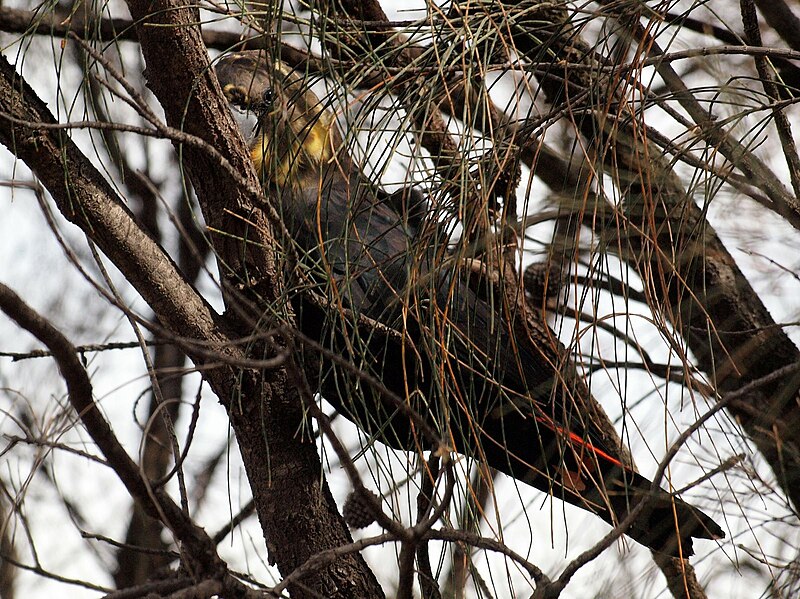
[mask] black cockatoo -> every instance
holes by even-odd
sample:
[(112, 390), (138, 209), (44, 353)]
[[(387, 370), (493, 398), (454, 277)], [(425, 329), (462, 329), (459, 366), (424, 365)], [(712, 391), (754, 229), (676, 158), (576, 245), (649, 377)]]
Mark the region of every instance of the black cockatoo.
[(297, 257), (299, 278), (306, 282), (292, 298), (301, 332), (324, 348), (316, 365), (305, 368), (317, 391), (370, 435), (396, 448), (414, 451), (426, 449), (417, 420), (398, 408), (398, 397), (456, 450), (556, 497), (590, 511), (614, 525), (644, 500), (646, 504), (626, 534), (654, 550), (684, 557), (692, 554), (692, 538), (722, 539), (724, 532), (709, 516), (664, 491), (622, 464), (618, 452), (596, 423), (586, 389), (552, 331), (528, 319), (493, 290), (496, 286), (474, 260), (460, 259), (447, 249), (447, 241), (420, 235), (425, 203), (414, 190), (387, 193), (368, 180), (346, 151), (333, 115), (293, 69), (256, 51), (224, 55), (215, 69), (229, 102), (257, 116), (250, 154), (290, 238), (283, 246)]

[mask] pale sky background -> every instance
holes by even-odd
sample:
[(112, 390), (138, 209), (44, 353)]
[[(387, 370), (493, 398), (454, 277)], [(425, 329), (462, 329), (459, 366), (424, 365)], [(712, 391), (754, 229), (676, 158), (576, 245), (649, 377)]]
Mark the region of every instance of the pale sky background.
[[(33, 466), (41, 450), (18, 445), (1, 459), (2, 476), (25, 488), (24, 507), (42, 566), (63, 576), (111, 586), (112, 550), (103, 542), (82, 540), (75, 527), (121, 540), (127, 525), (130, 500), (115, 476), (95, 464), (61, 452), (50, 452), (44, 461), (48, 476)], [(106, 304), (66, 258), (30, 189), (0, 187), (0, 279), (61, 328), (75, 344), (135, 339), (128, 323)], [(748, 552), (780, 562), (796, 557), (797, 527), (762, 522), (788, 513), (774, 496), (760, 497), (747, 492), (748, 483), (738, 475), (735, 479), (713, 478), (726, 512), (708, 482), (684, 497), (718, 518), (729, 535), (720, 551), (714, 542), (695, 542), (696, 557), (692, 561), (711, 598), (751, 599), (764, 592), (765, 580), (747, 567)], [(799, 320), (800, 292), (798, 239), (795, 231), (748, 200), (719, 193), (711, 205), (709, 218), (778, 322)], [(557, 576), (566, 563), (602, 537), (609, 529), (592, 515), (502, 478), (495, 490), (498, 507), (484, 524), (484, 535), (497, 537), (500, 525), (505, 543), (552, 576)], [(70, 425), (74, 417), (67, 406), (63, 385), (50, 359), (31, 360), (19, 365), (0, 357), (0, 431), (4, 448), (19, 431), (11, 418), (28, 405), (38, 427), (51, 438), (92, 451), (88, 436)], [(138, 349), (86, 355), (96, 398), (129, 453), (137, 455), (149, 385)], [(657, 393), (634, 405), (628, 432), (641, 473), (652, 476), (661, 454), (651, 454), (641, 437), (664, 454), (664, 402), (677, 422), (668, 434), (672, 438), (708, 408), (700, 403), (695, 412), (688, 397), (676, 385), (660, 386)], [(630, 540), (618, 543), (623, 559), (612, 549), (580, 571), (561, 597), (617, 596), (618, 588), (602, 596), (598, 579), (627, 577), (643, 598), (668, 597), (648, 552)], [(213, 534), (251, 497), (234, 443), (196, 519)], [(676, 460), (671, 472), (678, 487), (700, 476), (695, 458), (708, 468), (741, 451), (763, 476), (770, 478), (759, 457), (737, 437), (715, 436), (716, 444), (695, 438)], [(220, 546), (220, 552), (234, 570), (246, 571), (267, 585), (276, 581), (274, 571), (266, 565), (266, 551), (256, 519), (252, 517)], [(197, 431), (186, 470), (190, 479), (210, 456), (219, 451), (230, 434), (224, 409), (205, 388)], [(60, 53), (59, 40), (37, 37), (25, 50), (24, 74), (36, 90), (66, 121), (53, 74)], [(620, 414), (618, 386), (623, 385), (631, 406), (653, 387), (645, 373), (634, 373), (625, 381), (593, 376), (592, 391), (614, 418)], [(506, 578), (520, 597), (532, 593), (523, 573), (497, 555), (481, 553), (476, 560), (486, 581), (496, 584), (500, 597), (512, 596)], [(17, 585), (17, 597), (99, 597), (98, 592), (52, 582), (20, 570)], [(369, 548), (365, 554), (388, 591), (395, 585), (395, 546)], [(56, 216), (58, 231), (87, 266), (90, 277), (99, 278), (84, 237), (75, 227)], [(0, 350), (26, 351), (40, 346), (0, 314)], [(125, 148), (139, 165), (173, 167), (163, 156), (171, 150), (166, 142), (155, 143), (145, 157), (137, 140)], [(670, 355), (654, 327), (634, 318), (638, 339), (659, 363)], [(0, 150), (0, 182), (33, 180), (27, 168), (4, 149)], [(381, 1), (391, 19), (419, 18), (422, 1)], [(69, 106), (81, 73), (66, 59), (60, 84)], [(327, 479), (340, 504), (349, 491), (349, 482), (334, 462)], [(105, 262), (129, 305), (143, 314), (150, 313), (141, 299), (122, 285), (122, 278)], [(384, 469), (391, 462), (400, 480), (408, 456), (385, 450)], [(613, 355), (609, 338), (585, 336), (584, 350), (597, 343), (610, 359)], [(90, 137), (85, 131), (70, 132), (88, 156), (95, 157)], [(200, 381), (198, 375), (189, 375), (185, 385), (186, 402), (192, 402)], [(356, 448), (357, 435), (353, 426), (338, 418), (336, 426)], [(0, 43), (13, 64), (20, 45), (9, 45), (13, 37), (2, 33)], [(59, 495), (73, 502), (87, 522), (73, 522)], [(220, 298), (210, 277), (199, 286), (218, 307)], [(535, 180), (530, 197), (530, 211), (542, 200), (542, 184)], [(749, 516), (747, 522), (728, 494), (731, 483)], [(711, 425), (712, 433), (732, 430), (733, 424), (723, 417)], [(622, 309), (604, 298), (599, 305), (600, 315)], [(384, 474), (376, 474), (375, 489), (390, 490)], [(190, 408), (185, 407), (178, 427), (184, 434)], [(84, 119), (82, 106), (71, 106), (74, 121)], [(786, 172), (780, 155), (772, 156), (776, 171)], [(403, 176), (398, 168), (385, 173), (386, 181)], [(353, 536), (379, 534), (375, 524)], [(136, 51), (134, 44), (121, 44), (126, 57)], [(406, 494), (406, 505), (415, 505), (415, 489)], [(112, 2), (113, 16), (128, 16)], [(367, 460), (358, 461), (370, 483)], [(32, 555), (22, 552), (19, 559), (32, 564)], [(546, 242), (547, 228), (533, 232)], [(790, 327), (787, 331), (797, 343), (798, 331)], [(438, 553), (432, 544), (434, 567)]]

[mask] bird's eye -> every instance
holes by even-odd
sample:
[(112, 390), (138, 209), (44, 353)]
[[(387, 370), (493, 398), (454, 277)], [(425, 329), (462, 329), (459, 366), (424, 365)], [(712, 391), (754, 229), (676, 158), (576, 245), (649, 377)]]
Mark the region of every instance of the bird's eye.
[(261, 95), (261, 101), (252, 107), (257, 118), (257, 122), (254, 131), (257, 134), (261, 128), (262, 122), (267, 116), (272, 111), (275, 99), (275, 92), (270, 88), (265, 88)]
[(270, 88), (266, 88), (262, 93), (262, 106), (266, 109), (271, 108), (274, 102), (275, 96), (274, 91)]

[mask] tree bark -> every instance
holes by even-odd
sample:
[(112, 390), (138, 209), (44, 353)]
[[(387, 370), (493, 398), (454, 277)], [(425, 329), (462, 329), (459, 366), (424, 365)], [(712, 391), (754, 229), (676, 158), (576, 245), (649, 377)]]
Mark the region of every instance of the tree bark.
[[(243, 338), (278, 323), (263, 322), (260, 315), (276, 311), (283, 322), (289, 319), (278, 287), (274, 259), (275, 244), (264, 208), (264, 199), (247, 151), (212, 70), (199, 27), (200, 12), (180, 2), (152, 2), (131, 0), (127, 4), (136, 23), (149, 86), (165, 110), (167, 123), (205, 141), (220, 152), (247, 183), (238, 182), (203, 148), (182, 146), (185, 167), (198, 198), (206, 222), (213, 230), (225, 233), (213, 240), (223, 278), (228, 320)], [(294, 389), (287, 385), (285, 367), (268, 370), (242, 370), (237, 386), (214, 390), (227, 407), (242, 455), (271, 559), (285, 577), (316, 553), (352, 542), (351, 537), (320, 474), (321, 468), (314, 441), (299, 437), (303, 418), (302, 404)], [(292, 596), (363, 597), (383, 596), (379, 585), (359, 554), (349, 554), (332, 566), (307, 576), (292, 587)], [(257, 359), (274, 355), (275, 350), (258, 341), (249, 348), (249, 354)], [(256, 307), (251, 313), (241, 310), (243, 297)]]
[[(231, 340), (251, 333), (250, 324), (237, 316), (222, 319), (198, 296), (158, 245), (139, 227), (112, 189), (62, 130), (37, 126), (56, 124), (50, 112), (3, 58), (0, 62), (0, 110), (15, 119), (0, 127), (0, 140), (35, 172), (65, 217), (81, 227), (124, 274), (198, 366), (220, 359), (241, 363), (246, 357)], [(208, 64), (208, 57), (197, 32), (198, 14), (172, 6), (140, 6), (142, 22), (152, 9), (174, 27), (145, 27), (140, 32), (151, 78), (170, 121), (199, 134), (211, 146), (187, 145), (182, 148), (186, 166), (200, 197), (207, 223), (234, 236), (218, 244), (227, 280), (235, 281), (238, 273), (251, 272), (250, 297), (267, 298), (273, 288), (271, 247), (266, 220), (258, 205), (263, 199), (242, 140)], [(223, 366), (202, 371), (216, 394), (227, 405), (241, 447), (265, 537), (284, 576), (319, 551), (348, 543), (351, 538), (320, 475), (321, 468), (314, 444), (296, 436), (302, 413), (298, 399), (284, 393), (285, 370), (265, 371)], [(382, 597), (381, 589), (360, 555), (348, 555), (324, 570), (301, 579), (292, 589), (296, 596)], [(252, 228), (231, 216), (224, 218), (226, 207), (235, 215), (248, 214), (248, 224), (261, 217)], [(213, 148), (227, 157), (229, 170), (221, 167)], [(283, 460), (276, 468), (267, 448)], [(238, 269), (246, 262), (250, 270)]]
[[(610, 173), (629, 177), (624, 214), (614, 213), (617, 208), (598, 208), (604, 218), (588, 219), (596, 233), (609, 241), (608, 248), (614, 248), (617, 237), (629, 241), (621, 256), (639, 273), (651, 300), (649, 305), (679, 332), (696, 358), (698, 367), (709, 375), (720, 393), (732, 392), (781, 368), (800, 362), (800, 352), (770, 314), (674, 171), (662, 150), (649, 141), (638, 119), (634, 128), (628, 120), (589, 110), (576, 114), (576, 125)], [(624, 105), (611, 83), (591, 79), (600, 67), (593, 62), (591, 49), (572, 31), (565, 7), (544, 2), (540, 11), (529, 11), (526, 18), (541, 25), (534, 37), (521, 21), (510, 31), (516, 48), (532, 61), (552, 62), (554, 54), (564, 69), (545, 71), (538, 79), (549, 100), (556, 105), (576, 98), (575, 109), (590, 103)], [(741, 424), (770, 465), (780, 485), (796, 509), (800, 509), (800, 373), (764, 385), (743, 400), (730, 403), (729, 411)], [(555, 188), (572, 192), (578, 179), (552, 176), (547, 181)], [(547, 36), (540, 23), (553, 23)], [(586, 93), (598, 96), (589, 102)], [(572, 64), (592, 68), (568, 68)], [(646, 181), (640, 181), (641, 173), (646, 173)], [(617, 228), (621, 217), (623, 230)]]

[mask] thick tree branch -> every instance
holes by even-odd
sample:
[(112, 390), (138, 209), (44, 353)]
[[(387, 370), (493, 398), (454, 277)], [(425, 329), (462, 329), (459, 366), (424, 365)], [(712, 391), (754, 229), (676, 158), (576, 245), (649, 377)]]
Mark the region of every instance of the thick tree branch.
[[(588, 142), (588, 148), (602, 158), (597, 162), (617, 178), (627, 198), (623, 208), (598, 205), (589, 224), (614, 247), (624, 238), (623, 257), (638, 271), (653, 309), (661, 314), (682, 334), (702, 370), (712, 375), (719, 391), (728, 393), (800, 360), (800, 352), (772, 318), (697, 205), (685, 189), (666, 157), (647, 140), (646, 128), (602, 111), (577, 114), (575, 126)], [(743, 403), (750, 403), (752, 410), (741, 409), (739, 402), (728, 405), (730, 410), (740, 421), (769, 463), (795, 507), (800, 506), (800, 406), (798, 402), (799, 376), (790, 374), (754, 391)], [(572, 90), (596, 89), (611, 96), (603, 101), (625, 106), (616, 89), (592, 79), (597, 68), (590, 47), (574, 34), (566, 8), (543, 3), (539, 13), (529, 13), (528, 18), (552, 25), (552, 35), (543, 43), (541, 34), (533, 36), (522, 20), (509, 32), (517, 51), (534, 61), (554, 54), (563, 64), (582, 65), (593, 68), (573, 68), (540, 77), (541, 88), (551, 100), (560, 102), (571, 101)], [(553, 173), (543, 172), (551, 186), (572, 195), (587, 185), (577, 170), (549, 159)], [(523, 159), (532, 159), (538, 174), (535, 147)], [(680, 97), (691, 104), (697, 100)]]
[[(267, 207), (246, 147), (211, 67), (199, 27), (200, 11), (179, 1), (156, 1), (130, 0), (128, 5), (137, 28), (141, 49), (146, 61), (148, 84), (163, 107), (168, 124), (204, 141), (224, 156), (246, 182), (222, 169), (201, 147), (183, 146), (184, 167), (197, 194), (206, 224), (221, 235), (213, 239), (225, 287), (229, 320), (243, 336), (269, 325), (269, 321), (290, 321), (280, 289), (275, 264), (275, 247)], [(227, 405), (248, 474), (257, 510), (271, 556), (286, 576), (315, 553), (350, 543), (350, 535), (320, 474), (321, 468), (313, 441), (298, 437), (304, 417), (302, 405), (296, 391), (288, 386), (284, 367), (243, 371), (238, 386), (214, 390)], [(360, 555), (347, 554), (333, 566), (310, 574), (291, 588), (293, 596), (365, 597), (382, 596), (382, 591)], [(280, 349), (281, 339), (275, 339), (275, 346), (257, 342), (248, 349), (255, 357), (268, 357)]]
[[(29, 35), (34, 34), (50, 37), (66, 37), (73, 35), (88, 41), (139, 41), (134, 22), (128, 19), (104, 17), (92, 14), (87, 15), (84, 10), (67, 11), (57, 6), (54, 10), (30, 11), (0, 6), (0, 31)], [(251, 49), (264, 48), (266, 40), (262, 36), (244, 39), (234, 32), (207, 30), (203, 33), (203, 40), (207, 47), (223, 51), (245, 46)]]
[(229, 339), (216, 322), (217, 316), (180, 274), (174, 264), (157, 243), (139, 227), (132, 215), (102, 176), (63, 131), (36, 129), (36, 123), (51, 125), (56, 123), (46, 106), (6, 60), (0, 55), (0, 142), (28, 165), (51, 194), (62, 214), (88, 234), (97, 245), (119, 268), (156, 313), (165, 315), (165, 323), (172, 331), (180, 331), (180, 336), (189, 339), (201, 339), (220, 351), (230, 345)]
[[(0, 141), (29, 165), (52, 195), (62, 213), (85, 231), (126, 277), (199, 366), (220, 354), (235, 362), (247, 357), (230, 342), (229, 325), (221, 326), (218, 317), (183, 278), (165, 253), (138, 225), (104, 179), (63, 132), (53, 128), (37, 129), (36, 124), (56, 125), (52, 115), (4, 58), (0, 58), (0, 113), (7, 117), (0, 128)], [(319, 481), (319, 462), (314, 445), (294, 437), (303, 412), (288, 398), (264, 412), (270, 389), (262, 383), (260, 370), (248, 370), (244, 375), (235, 367), (216, 367), (202, 372), (223, 402), (241, 398), (232, 416), (256, 497), (261, 499), (259, 515), (274, 533), (269, 539), (275, 555), (289, 561), (288, 571), (319, 547), (313, 541), (323, 535), (322, 548), (349, 543), (349, 535), (340, 519), (328, 491)], [(180, 129), (187, 105), (185, 92), (194, 90), (195, 76), (202, 72), (205, 84), (193, 98), (204, 97), (207, 103), (190, 111), (193, 132), (219, 149), (241, 173), (239, 178), (220, 168), (214, 153), (207, 152), (198, 144), (184, 147), (188, 169), (205, 204), (206, 221), (231, 234), (220, 243), (230, 259), (221, 270), (232, 281), (238, 272), (247, 272), (241, 261), (246, 257), (254, 273), (271, 263), (269, 238), (256, 248), (240, 241), (260, 237), (246, 231), (262, 195), (243, 142), (209, 67), (205, 48), (199, 43), (192, 53), (182, 45), (196, 18), (184, 27), (149, 28), (151, 48), (159, 56), (165, 36), (180, 40), (173, 51), (162, 53), (178, 62), (185, 58), (203, 56), (199, 64), (158, 67), (158, 59), (148, 64), (154, 77), (160, 73), (167, 84), (158, 91), (167, 96), (166, 111)], [(336, 567), (328, 569), (338, 580), (327, 588), (340, 588), (346, 597), (351, 589), (360, 596), (379, 596), (383, 593), (360, 558), (349, 557), (345, 562), (356, 565), (352, 569)], [(274, 476), (278, 471), (266, 456), (264, 443), (265, 415), (279, 422), (282, 439), (274, 444), (286, 453), (273, 451), (272, 458), (289, 468), (280, 471), (287, 479), (283, 483)], [(296, 528), (285, 526), (285, 508), (297, 509)], [(256, 231), (269, 231), (264, 217)], [(202, 341), (202, 347), (191, 347), (187, 340)], [(250, 184), (244, 187), (238, 182), (248, 174)], [(204, 127), (197, 119), (206, 119), (215, 125)], [(316, 586), (312, 575), (302, 586)], [(241, 250), (245, 247), (259, 255), (254, 258)], [(296, 544), (297, 537), (308, 539), (309, 544)], [(160, 14), (179, 15), (180, 11), (166, 10)], [(240, 330), (250, 332), (249, 325), (239, 324)], [(289, 498), (278, 496), (291, 490)], [(282, 542), (290, 547), (283, 552)]]

